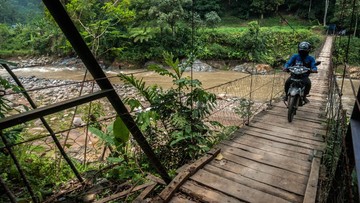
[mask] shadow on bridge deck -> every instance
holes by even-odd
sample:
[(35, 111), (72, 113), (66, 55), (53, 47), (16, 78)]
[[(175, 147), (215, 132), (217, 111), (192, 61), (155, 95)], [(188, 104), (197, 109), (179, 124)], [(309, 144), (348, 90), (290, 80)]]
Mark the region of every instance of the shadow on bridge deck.
[[(254, 117), (249, 125), (236, 131), (232, 140), (224, 141), (217, 146), (218, 150), (214, 149), (204, 157), (186, 168), (163, 190), (159, 197), (163, 200), (173, 202), (269, 202), (315, 202), (317, 189), (321, 156), (325, 146), (324, 139), (326, 132), (325, 108), (327, 99), (327, 75), (330, 62), (330, 52), (333, 38), (328, 37), (318, 60), (323, 61), (319, 68), (319, 74), (311, 74), (312, 86), (310, 103), (300, 108), (292, 123), (287, 122), (287, 107), (282, 103), (275, 103), (269, 110), (262, 112)], [(172, 194), (175, 188), (178, 188), (176, 194)]]

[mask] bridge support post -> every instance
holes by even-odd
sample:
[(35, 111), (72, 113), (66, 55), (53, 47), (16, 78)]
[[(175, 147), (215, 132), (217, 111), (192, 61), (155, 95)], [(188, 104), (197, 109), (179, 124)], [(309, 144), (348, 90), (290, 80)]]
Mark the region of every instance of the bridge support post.
[[(59, 0), (43, 0), (43, 2), (66, 37), (69, 41), (76, 52), (99, 86), (103, 90), (112, 90), (114, 89), (112, 85), (102, 70), (94, 56), (91, 52), (72, 21)], [(131, 133), (134, 138), (137, 142), (148, 158), (153, 167), (154, 167), (162, 178), (166, 183), (170, 183), (171, 179), (167, 173), (164, 166), (161, 163), (151, 148), (122, 101), (117, 93), (114, 91), (107, 95), (107, 98), (117, 113), (123, 121)]]
[[(327, 203), (333, 202), (338, 196), (341, 192), (343, 187), (345, 187), (346, 194), (343, 196), (348, 198), (346, 202), (354, 202), (354, 198), (352, 194), (352, 185), (351, 187), (352, 175), (356, 162), (356, 169), (360, 171), (360, 149), (355, 147), (354, 143), (360, 143), (360, 103), (359, 105), (360, 97), (360, 89), (359, 87), (353, 110), (347, 130), (345, 138), (343, 140), (344, 143), (341, 152), (333, 180), (334, 180), (327, 199)], [(358, 184), (360, 181), (359, 172), (357, 172), (357, 178)], [(358, 188), (358, 194), (360, 194), (360, 188)]]

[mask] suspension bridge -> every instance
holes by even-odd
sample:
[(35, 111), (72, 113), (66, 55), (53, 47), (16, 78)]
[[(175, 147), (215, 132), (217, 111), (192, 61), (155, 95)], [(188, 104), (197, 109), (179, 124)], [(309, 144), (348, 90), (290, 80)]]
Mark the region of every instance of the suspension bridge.
[[(273, 84), (272, 90), (258, 93), (262, 95), (269, 93), (267, 100), (271, 101), (267, 108), (246, 121), (247, 125), (237, 130), (229, 140), (223, 141), (201, 158), (179, 169), (176, 177), (171, 179), (165, 169), (157, 158), (130, 114), (108, 79), (103, 72), (68, 16), (58, 1), (44, 0), (45, 4), (91, 74), (99, 87), (99, 91), (58, 103), (38, 108), (27, 91), (23, 92), (33, 109), (27, 112), (5, 118), (0, 120), (0, 135), (4, 145), (1, 149), (6, 149), (12, 158), (27, 189), (34, 202), (38, 202), (26, 176), (13, 151), (14, 144), (9, 143), (1, 130), (32, 120), (39, 118), (45, 127), (58, 150), (73, 172), (78, 180), (78, 188), (86, 185), (85, 181), (60, 143), (58, 136), (44, 118), (45, 116), (101, 98), (107, 98), (116, 112), (121, 118), (144, 153), (161, 178), (149, 176), (149, 182), (109, 196), (97, 201), (98, 203), (112, 201), (136, 191), (142, 191), (135, 202), (286, 202), (315, 202), (319, 197), (319, 190), (321, 178), (321, 162), (324, 158), (329, 131), (329, 117), (344, 121), (345, 115), (340, 113), (341, 106), (337, 108), (335, 104), (338, 100), (341, 104), (341, 92), (337, 86), (331, 70), (331, 56), (334, 37), (327, 37), (324, 45), (317, 59), (323, 63), (318, 67), (319, 73), (311, 75), (312, 86), (310, 103), (300, 107), (292, 123), (287, 122), (287, 107), (281, 102), (272, 102), (274, 97), (283, 91), (283, 77), (275, 75), (262, 82), (255, 81), (257, 77), (250, 76), (228, 83), (238, 87), (246, 81), (256, 84), (251, 86), (248, 94), (235, 96), (253, 99), (255, 93), (263, 87)], [(350, 133), (339, 132), (340, 136), (334, 143), (340, 140), (349, 140), (340, 146), (341, 155), (338, 166), (334, 160), (334, 177), (340, 177), (344, 170), (348, 177), (356, 162), (357, 146), (352, 150), (352, 140), (357, 143), (359, 112), (358, 106), (354, 107), (354, 112), (350, 120)], [(158, 195), (150, 200), (145, 198), (160, 184), (165, 188)], [(17, 202), (15, 197), (0, 177), (0, 182), (11, 202)], [(226, 104), (218, 108), (213, 117), (219, 112), (226, 112), (220, 116), (227, 115), (231, 117), (233, 113), (225, 110), (230, 106)], [(222, 86), (208, 89), (217, 94), (227, 90)], [(342, 183), (335, 182), (330, 193), (337, 193)], [(336, 132), (341, 124), (335, 123)], [(16, 83), (21, 87), (20, 83), (13, 74)], [(5, 62), (1, 64), (10, 72)], [(241, 122), (238, 120), (231, 120), (226, 122)], [(263, 107), (254, 110), (258, 112)]]
[[(333, 37), (328, 37), (318, 59), (323, 63), (318, 68), (320, 73), (311, 75), (312, 86), (310, 103), (300, 108), (295, 117), (295, 121), (290, 124), (287, 120), (287, 107), (281, 102), (275, 103), (271, 108), (258, 114), (251, 120), (249, 125), (235, 132), (233, 138), (222, 142), (204, 158), (185, 168), (174, 181), (158, 196), (162, 200), (173, 202), (268, 202), (315, 202), (319, 175), (320, 163), (325, 146), (326, 124), (325, 110), (328, 92), (328, 74)], [(174, 187), (177, 193), (173, 196)]]

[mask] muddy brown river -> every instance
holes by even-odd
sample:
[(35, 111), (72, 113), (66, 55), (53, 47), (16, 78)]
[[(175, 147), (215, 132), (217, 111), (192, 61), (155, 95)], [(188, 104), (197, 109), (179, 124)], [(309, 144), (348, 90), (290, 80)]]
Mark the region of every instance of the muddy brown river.
[[(34, 76), (38, 78), (44, 78), (55, 79), (70, 80), (81, 81), (85, 74), (85, 70), (83, 69), (66, 68), (48, 67), (33, 67), (29, 68), (14, 69), (13, 72), (18, 76), (23, 76), (25, 77)], [(203, 87), (207, 88), (219, 85), (249, 75), (244, 73), (229, 71), (217, 71), (215, 72), (193, 72), (194, 79), (199, 79), (203, 83)], [(135, 70), (127, 70), (115, 72), (113, 71), (105, 71), (106, 75), (110, 77), (118, 75), (120, 73), (129, 74), (134, 73), (137, 78), (143, 78), (147, 84), (157, 84), (164, 88), (169, 88), (172, 84), (172, 79), (168, 77), (160, 75), (154, 72), (148, 71), (144, 69), (139, 69)], [(112, 83), (121, 84), (122, 82), (117, 78), (115, 77), (110, 79)], [(0, 69), (0, 75), (4, 76), (8, 74), (4, 69)], [(191, 72), (185, 72), (183, 76), (191, 76)], [(92, 78), (90, 74), (87, 74), (87, 80)]]
[[(39, 78), (43, 78), (67, 80), (81, 81), (85, 74), (85, 70), (72, 68), (62, 67), (44, 66), (46, 67), (34, 67), (14, 69), (13, 72), (18, 76), (28, 77), (33, 76)], [(193, 78), (201, 81), (204, 88), (211, 88), (237, 79), (246, 77), (249, 74), (233, 71), (216, 71), (212, 72), (193, 72)], [(144, 69), (138, 69), (136, 70), (124, 70), (116, 72), (112, 71), (105, 71), (106, 75), (109, 76), (112, 83), (119, 84), (123, 83), (115, 76), (120, 73), (129, 74), (133, 73), (138, 78), (143, 78), (147, 85), (156, 84), (166, 89), (172, 86), (172, 79)], [(345, 80), (344, 83), (343, 93), (344, 93), (343, 97), (344, 105), (347, 109), (352, 107), (354, 103), (354, 98), (352, 89), (349, 80)], [(244, 81), (236, 87), (229, 87), (235, 89), (231, 91), (238, 91), (243, 90), (248, 92), (250, 81)], [(265, 80), (272, 80), (272, 75), (264, 76), (255, 76), (258, 78), (253, 81), (255, 86)], [(360, 82), (359, 80), (353, 80), (357, 93), (357, 88), (359, 88)], [(4, 69), (0, 69), (0, 76), (9, 76)], [(191, 72), (185, 72), (183, 76), (191, 76)], [(260, 92), (266, 92), (271, 91), (271, 89), (269, 88)], [(92, 78), (89, 73), (87, 76), (87, 81)], [(339, 80), (339, 85), (342, 83)], [(222, 93), (221, 91), (216, 93)]]

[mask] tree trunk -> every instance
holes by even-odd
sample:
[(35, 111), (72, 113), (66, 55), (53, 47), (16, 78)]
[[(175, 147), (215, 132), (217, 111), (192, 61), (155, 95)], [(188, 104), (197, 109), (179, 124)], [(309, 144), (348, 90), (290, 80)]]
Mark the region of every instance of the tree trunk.
[(264, 18), (264, 14), (262, 12), (261, 14), (261, 20), (265, 19)]
[(356, 13), (355, 18), (355, 23), (353, 37), (356, 37), (357, 28), (358, 24), (358, 13)]
[(326, 26), (326, 21), (328, 9), (329, 4), (329, 0), (325, 0), (325, 10), (324, 14), (323, 25)]
[(308, 13), (308, 18), (309, 20), (310, 16), (312, 5), (312, 0), (310, 0), (309, 8)]

